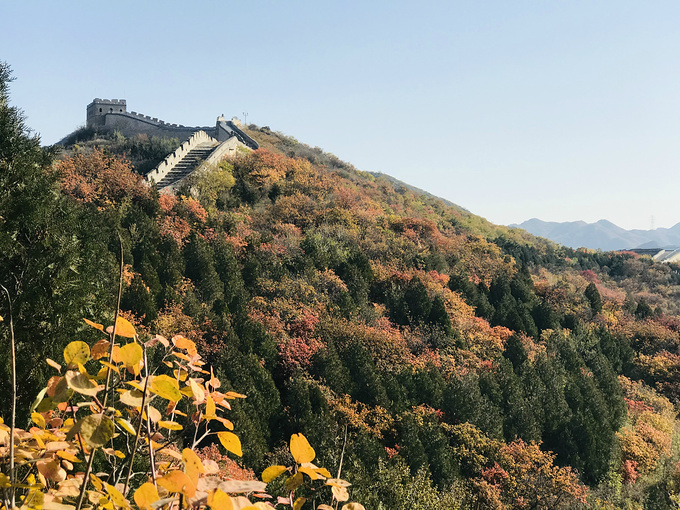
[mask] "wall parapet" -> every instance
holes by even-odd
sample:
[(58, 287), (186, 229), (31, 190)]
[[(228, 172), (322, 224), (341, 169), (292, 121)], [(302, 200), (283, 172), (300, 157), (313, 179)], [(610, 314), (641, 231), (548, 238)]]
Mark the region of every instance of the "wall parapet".
[(107, 114), (107, 117), (122, 117), (134, 120), (135, 121), (141, 122), (165, 129), (190, 130), (214, 131), (214, 128), (203, 126), (187, 126), (179, 124), (168, 123), (153, 117), (135, 112), (112, 112)]
[(259, 144), (253, 139), (239, 128), (233, 121), (227, 121), (222, 118), (218, 118), (215, 130), (215, 137), (220, 141), (234, 136), (238, 138), (241, 143), (254, 150), (259, 149)]
[(126, 112), (123, 114), (118, 113), (118, 115), (123, 115), (127, 117), (131, 117), (137, 120), (143, 121), (167, 128), (190, 129), (195, 129), (208, 130), (212, 129), (208, 127), (192, 126), (187, 126), (179, 124), (173, 123), (169, 123), (159, 119), (133, 111), (129, 112)]
[(212, 143), (216, 145), (218, 142), (204, 131), (197, 131), (186, 141), (181, 144), (177, 149), (170, 154), (158, 165), (145, 176), (148, 181), (160, 182), (191, 150), (202, 144)]
[(123, 105), (127, 104), (125, 99), (109, 99), (95, 98), (92, 103), (93, 104), (101, 104), (99, 103), (108, 104), (116, 104)]
[[(190, 175), (208, 168), (218, 163), (228, 155), (233, 155), (238, 147), (244, 147), (246, 146), (235, 137), (232, 138), (220, 143), (200, 165), (192, 171)], [(181, 184), (187, 176), (161, 189), (164, 192), (168, 192), (173, 190)]]

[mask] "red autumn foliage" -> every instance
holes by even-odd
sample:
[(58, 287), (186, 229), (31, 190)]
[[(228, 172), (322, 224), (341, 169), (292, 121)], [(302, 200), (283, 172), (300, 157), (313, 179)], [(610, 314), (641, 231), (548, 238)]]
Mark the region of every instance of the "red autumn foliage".
[(581, 276), (585, 278), (588, 282), (595, 283), (597, 282), (598, 278), (595, 272), (591, 270), (585, 270), (580, 272)]
[(159, 225), (160, 235), (172, 238), (178, 245), (182, 246), (189, 235), (191, 231), (191, 227), (188, 222), (177, 216), (169, 215), (161, 218), (159, 221)]
[(622, 477), (624, 483), (632, 484), (637, 480), (639, 476), (638, 467), (638, 462), (631, 460), (625, 460), (622, 465), (621, 469), (621, 473)]
[(185, 216), (193, 223), (204, 224), (208, 218), (208, 214), (198, 201), (191, 197), (182, 196), (179, 205), (179, 211), (180, 215)]
[(64, 193), (83, 203), (90, 203), (101, 208), (106, 208), (120, 204), (124, 199), (139, 200), (150, 200), (153, 194), (150, 187), (141, 176), (133, 172), (131, 165), (128, 161), (106, 155), (101, 150), (95, 149), (93, 153), (88, 155), (80, 154), (58, 161), (55, 165), (55, 170), (61, 175), (61, 185)]
[(281, 363), (286, 369), (290, 370), (298, 368), (308, 368), (311, 364), (312, 358), (316, 352), (320, 350), (323, 346), (322, 342), (315, 338), (292, 337), (280, 340), (277, 345)]
[(648, 405), (644, 402), (640, 400), (634, 400), (624, 397), (629, 413), (641, 413), (646, 411), (649, 412), (654, 411), (653, 407)]
[(174, 194), (164, 193), (159, 196), (159, 203), (161, 211), (165, 214), (169, 214), (173, 210), (176, 205), (178, 201), (177, 197)]

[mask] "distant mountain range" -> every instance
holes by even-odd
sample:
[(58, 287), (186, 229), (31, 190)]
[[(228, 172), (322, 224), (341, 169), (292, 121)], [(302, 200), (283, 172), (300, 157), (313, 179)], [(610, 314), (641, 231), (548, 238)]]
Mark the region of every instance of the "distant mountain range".
[(514, 224), (509, 226), (523, 229), (534, 235), (540, 236), (573, 248), (583, 247), (602, 250), (649, 249), (661, 248), (670, 249), (680, 247), (680, 222), (670, 228), (659, 228), (652, 230), (626, 230), (606, 220), (601, 220), (594, 223), (587, 223), (583, 221), (567, 222), (547, 222), (534, 218), (519, 224)]

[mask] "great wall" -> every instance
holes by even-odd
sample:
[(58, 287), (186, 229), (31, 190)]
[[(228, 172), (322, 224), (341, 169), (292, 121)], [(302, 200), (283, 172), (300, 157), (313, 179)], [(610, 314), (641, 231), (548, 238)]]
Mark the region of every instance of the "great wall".
[(126, 99), (104, 99), (96, 98), (87, 107), (87, 116), (86, 127), (104, 131), (117, 131), (128, 137), (143, 134), (154, 136), (178, 138), (184, 142), (146, 175), (147, 180), (154, 183), (160, 191), (170, 191), (180, 184), (182, 180), (195, 171), (218, 162), (228, 154), (232, 154), (240, 147), (255, 149), (259, 147), (258, 143), (240, 129), (240, 122), (235, 118), (228, 121), (222, 116), (218, 116), (215, 127), (192, 127), (170, 123), (135, 112), (128, 112)]

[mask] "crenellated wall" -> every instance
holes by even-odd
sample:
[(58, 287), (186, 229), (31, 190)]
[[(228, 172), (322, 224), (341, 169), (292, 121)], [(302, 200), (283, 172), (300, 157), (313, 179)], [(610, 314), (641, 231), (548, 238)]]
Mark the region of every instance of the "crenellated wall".
[(112, 100), (96, 98), (87, 108), (87, 127), (95, 127), (106, 130), (116, 130), (127, 136), (133, 136), (139, 134), (146, 134), (150, 136), (175, 137), (183, 140), (187, 139), (194, 133), (201, 130), (214, 135), (215, 128), (207, 126), (186, 126), (179, 124), (167, 123), (160, 119), (132, 111), (128, 113), (126, 100)]
[(112, 99), (105, 99), (95, 98), (87, 107), (87, 126), (103, 126), (107, 114), (114, 113), (125, 113), (127, 110), (126, 100)]
[(180, 124), (168, 123), (157, 118), (131, 111), (127, 112), (127, 104), (125, 99), (104, 99), (96, 98), (87, 107), (87, 127), (95, 127), (99, 129), (114, 131), (119, 131), (126, 136), (132, 136), (140, 134), (146, 134), (150, 136), (169, 137), (187, 140), (197, 131), (202, 131), (218, 140), (223, 141), (235, 136), (245, 145), (253, 149), (257, 149), (259, 145), (239, 128), (233, 121), (226, 121), (221, 115), (218, 119), (215, 127), (207, 126), (185, 126)]

